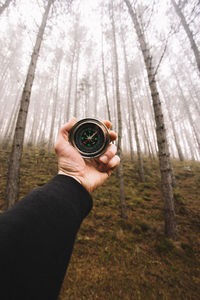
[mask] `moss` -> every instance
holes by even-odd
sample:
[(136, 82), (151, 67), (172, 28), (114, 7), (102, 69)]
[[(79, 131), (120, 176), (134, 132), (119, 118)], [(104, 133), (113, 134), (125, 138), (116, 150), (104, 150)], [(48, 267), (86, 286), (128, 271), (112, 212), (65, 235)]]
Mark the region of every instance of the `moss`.
[(140, 197), (136, 197), (138, 198), (133, 199), (133, 203), (136, 205), (141, 205), (143, 201), (144, 200)]
[(181, 246), (184, 250), (187, 256), (191, 257), (192, 259), (194, 256), (194, 252), (192, 246), (185, 243), (182, 243)]
[(174, 243), (169, 239), (165, 238), (163, 238), (158, 241), (157, 242), (155, 246), (156, 250), (159, 254), (167, 254), (171, 252), (172, 252), (175, 247)]
[(150, 228), (150, 224), (144, 221), (138, 221), (137, 220), (136, 225), (140, 227), (143, 232), (147, 232)]
[(144, 196), (143, 199), (148, 202), (153, 200), (148, 196)]
[[(178, 161), (173, 161), (174, 169), (177, 175), (182, 174), (178, 180), (179, 189), (175, 190), (176, 205), (179, 234), (179, 242), (174, 243), (163, 236), (164, 228), (163, 205), (160, 189), (160, 178), (158, 161), (152, 163), (145, 157), (144, 165), (146, 182), (142, 183), (138, 181), (137, 166), (127, 159), (124, 170), (125, 179), (125, 188), (128, 219), (124, 220), (120, 216), (120, 207), (119, 186), (115, 171), (103, 186), (96, 190), (93, 196), (94, 207), (81, 226), (77, 239), (67, 274), (63, 284), (63, 289), (59, 299), (106, 299), (110, 300), (119, 299), (173, 299), (175, 294), (175, 299), (199, 299), (200, 291), (200, 268), (200, 239), (199, 235), (200, 229), (200, 210), (199, 206), (200, 196), (199, 190), (200, 186), (199, 174), (200, 162), (186, 162), (191, 168), (194, 176), (183, 175), (190, 170), (184, 170), (184, 165)], [(35, 187), (44, 183), (56, 174), (57, 168), (55, 153), (49, 153), (44, 149), (30, 149), (25, 148), (22, 164), (21, 174), (22, 178), (20, 192), (21, 197)], [(6, 181), (7, 168), (9, 159), (9, 151), (0, 151), (0, 205), (2, 205)]]
[(142, 231), (140, 226), (136, 225), (133, 227), (133, 233), (138, 234), (140, 234)]
[(181, 190), (175, 189), (173, 193), (174, 193), (174, 197), (176, 204), (183, 205), (187, 204), (185, 202), (185, 200), (182, 195), (180, 191)]

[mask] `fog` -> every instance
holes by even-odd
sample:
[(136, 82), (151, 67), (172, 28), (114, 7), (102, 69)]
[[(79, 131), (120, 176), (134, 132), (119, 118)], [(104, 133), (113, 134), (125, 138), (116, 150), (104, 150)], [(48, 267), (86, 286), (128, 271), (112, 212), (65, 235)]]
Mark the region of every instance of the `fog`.
[[(86, 1), (68, 1), (54, 1), (47, 22), (41, 47), (31, 94), (26, 125), (25, 138), (25, 143), (31, 145), (53, 146), (59, 127), (74, 115), (79, 119), (89, 116), (107, 120), (109, 108), (113, 128), (118, 131), (116, 95), (116, 79), (114, 59), (114, 47), (112, 31), (110, 1)], [(156, 71), (156, 78), (164, 116), (171, 156), (178, 158), (177, 142), (179, 143), (185, 158), (200, 160), (200, 124), (199, 120), (200, 110), (199, 100), (200, 96), (199, 73), (198, 67), (190, 41), (183, 26), (170, 1), (133, 1), (136, 6), (138, 15), (147, 39)], [(0, 134), (0, 140), (12, 142), (21, 97), (34, 45), (43, 14), (46, 1), (37, 0), (28, 1), (16, 0), (0, 15), (0, 52), (1, 72), (0, 83), (1, 87)], [(114, 15), (116, 42), (118, 57), (120, 97), (122, 116), (122, 149), (129, 154), (132, 142), (133, 151), (137, 152), (133, 115), (128, 98), (125, 59), (126, 54), (129, 79), (133, 94), (131, 100), (134, 104), (141, 150), (144, 154), (157, 153), (155, 125), (153, 109), (147, 74), (142, 54), (134, 28), (125, 3), (117, 0), (114, 4)], [(199, 29), (199, 6), (197, 1), (183, 1), (182, 10), (195, 42), (198, 48), (200, 42)], [(133, 138), (130, 142), (130, 131)], [(126, 49), (124, 55), (123, 42)], [(104, 67), (105, 78), (102, 76)], [(106, 96), (109, 101), (106, 105)]]

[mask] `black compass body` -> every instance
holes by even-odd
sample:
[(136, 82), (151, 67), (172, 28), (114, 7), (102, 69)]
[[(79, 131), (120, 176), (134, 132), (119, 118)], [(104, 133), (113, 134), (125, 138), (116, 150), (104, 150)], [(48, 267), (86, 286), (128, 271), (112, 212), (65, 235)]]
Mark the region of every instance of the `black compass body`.
[(88, 118), (79, 121), (73, 126), (69, 133), (69, 140), (72, 145), (77, 149), (84, 158), (92, 158), (97, 157), (103, 154), (106, 150), (110, 142), (110, 136), (107, 128), (104, 124), (104, 123), (96, 119)]

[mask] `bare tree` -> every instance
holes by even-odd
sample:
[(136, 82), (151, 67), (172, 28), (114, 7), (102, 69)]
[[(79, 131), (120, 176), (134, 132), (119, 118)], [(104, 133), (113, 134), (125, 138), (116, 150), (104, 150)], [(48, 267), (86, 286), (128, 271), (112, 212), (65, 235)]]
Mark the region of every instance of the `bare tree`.
[[(174, 138), (175, 143), (177, 150), (180, 161), (184, 161), (184, 157), (180, 143), (180, 142), (175, 126), (175, 120), (173, 118), (173, 107), (170, 102), (169, 97), (167, 96), (163, 93), (165, 101), (165, 105), (167, 110), (168, 116), (171, 123), (172, 130)], [(170, 106), (171, 108), (171, 109), (169, 108)]]
[(111, 120), (111, 114), (109, 105), (108, 92), (106, 77), (105, 68), (104, 56), (103, 39), (103, 30), (102, 28), (101, 43), (101, 57), (102, 69), (103, 81), (104, 87), (104, 91), (106, 102), (108, 117), (109, 120)]
[(194, 54), (197, 66), (199, 72), (200, 74), (200, 53), (197, 44), (194, 39), (193, 34), (189, 26), (189, 23), (188, 25), (185, 17), (179, 4), (177, 4), (175, 0), (171, 0), (173, 6), (175, 10), (181, 21), (181, 23), (186, 33), (190, 43), (192, 50)]
[(74, 116), (77, 117), (78, 111), (78, 74), (79, 70), (80, 56), (80, 43), (77, 48), (76, 66), (75, 75), (75, 85), (74, 100)]
[(193, 119), (188, 102), (184, 94), (183, 90), (181, 86), (180, 81), (175, 71), (172, 66), (172, 72), (176, 80), (177, 86), (180, 96), (179, 95), (180, 101), (181, 103), (182, 101), (183, 107), (186, 113), (190, 123), (192, 129), (194, 134), (194, 137), (196, 141), (198, 147), (198, 151), (200, 155), (200, 138), (195, 125)]
[(0, 15), (3, 13), (6, 8), (8, 8), (8, 7), (10, 4), (12, 0), (6, 0), (3, 5), (0, 6)]
[(50, 150), (53, 145), (54, 140), (53, 140), (55, 129), (55, 124), (57, 108), (58, 96), (59, 80), (60, 76), (61, 62), (61, 58), (63, 57), (59, 57), (58, 60), (57, 64), (56, 77), (55, 90), (53, 94), (53, 98), (52, 113), (52, 117), (51, 121), (50, 132), (48, 144), (48, 151), (50, 151)]
[(124, 33), (122, 29), (121, 33), (121, 37), (123, 50), (124, 55), (125, 71), (125, 79), (128, 92), (128, 97), (130, 101), (131, 114), (132, 116), (134, 127), (135, 137), (137, 149), (138, 165), (139, 176), (141, 181), (144, 182), (145, 182), (144, 170), (143, 165), (143, 161), (142, 156), (140, 143), (138, 131), (138, 127), (136, 117), (136, 112), (134, 103), (134, 99), (133, 92), (132, 90), (130, 77), (128, 63), (127, 57), (126, 48), (124, 37)]
[(161, 177), (163, 198), (164, 202), (165, 231), (166, 235), (173, 240), (177, 240), (177, 229), (175, 212), (174, 205), (174, 201), (172, 183), (172, 174), (170, 156), (169, 152), (168, 145), (164, 120), (160, 99), (156, 82), (155, 77), (155, 73), (157, 69), (153, 64), (152, 56), (149, 49), (144, 33), (144, 29), (139, 21), (135, 10), (133, 10), (132, 6), (129, 0), (124, 0), (127, 6), (130, 15), (133, 22), (139, 43), (142, 53), (145, 65), (148, 76), (148, 81), (152, 99), (153, 103), (156, 126), (157, 140), (159, 152), (159, 157)]
[(49, 0), (46, 7), (38, 33), (33, 51), (31, 58), (24, 87), (22, 94), (20, 106), (14, 137), (10, 159), (6, 191), (6, 206), (11, 207), (14, 205), (18, 198), (19, 185), (20, 167), (23, 148), (24, 135), (25, 131), (27, 116), (29, 106), (32, 87), (34, 79), (35, 72), (40, 49), (44, 33), (48, 17), (51, 6), (54, 0)]
[(120, 100), (119, 80), (119, 76), (118, 55), (117, 48), (116, 33), (115, 22), (114, 18), (113, 5), (113, 0), (111, 0), (110, 10), (111, 24), (112, 28), (113, 48), (114, 63), (115, 69), (115, 91), (117, 106), (118, 129), (118, 154), (121, 160), (121, 163), (118, 168), (118, 173), (120, 188), (120, 194), (121, 210), (121, 214), (122, 218), (127, 218), (126, 206), (125, 197), (124, 181), (123, 174), (123, 165), (122, 144), (122, 118)]

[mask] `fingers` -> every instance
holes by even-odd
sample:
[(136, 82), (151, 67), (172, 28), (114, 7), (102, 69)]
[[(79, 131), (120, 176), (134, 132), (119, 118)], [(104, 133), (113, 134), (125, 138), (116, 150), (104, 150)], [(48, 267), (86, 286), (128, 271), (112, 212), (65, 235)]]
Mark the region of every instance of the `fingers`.
[[(113, 141), (117, 139), (117, 134), (113, 131), (110, 130), (109, 132), (111, 141)], [(112, 126), (112, 123), (110, 121), (106, 120), (105, 119), (104, 123), (109, 130)]]
[(120, 157), (117, 155), (115, 155), (109, 162), (107, 166), (108, 169), (111, 170), (112, 170), (119, 166), (120, 162)]
[(109, 130), (112, 126), (112, 123), (110, 121), (106, 120), (102, 122), (106, 125), (106, 126)]
[(110, 144), (107, 149), (105, 153), (101, 156), (100, 156), (98, 160), (102, 163), (105, 164), (107, 164), (109, 161), (110, 160), (115, 156), (117, 151), (117, 147), (113, 144)]
[(101, 164), (100, 166), (100, 170), (107, 173), (110, 177), (110, 175), (115, 168), (119, 166), (120, 162), (120, 159), (118, 155), (116, 155), (117, 151), (117, 147), (113, 144), (110, 144), (107, 150), (103, 155), (98, 158), (98, 160)]
[(110, 137), (111, 142), (117, 139), (117, 134), (113, 131), (109, 131)]

